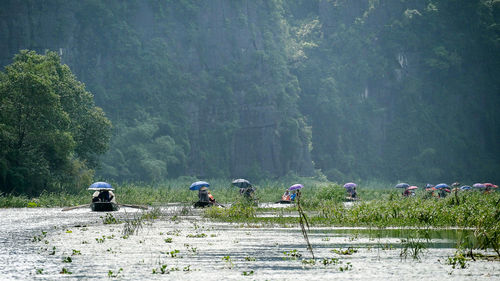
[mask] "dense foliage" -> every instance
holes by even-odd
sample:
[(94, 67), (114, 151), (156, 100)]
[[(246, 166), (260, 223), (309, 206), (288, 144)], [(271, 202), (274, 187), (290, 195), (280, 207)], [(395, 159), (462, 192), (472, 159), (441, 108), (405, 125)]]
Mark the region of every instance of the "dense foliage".
[[(500, 1), (472, 0), (458, 3), (454, 0), (390, 0), (202, 1), (117, 1), (8, 0), (0, 2), (0, 64), (7, 65), (20, 49), (55, 50), (95, 95), (95, 103), (102, 107), (114, 124), (113, 137), (98, 173), (101, 177), (122, 181), (158, 182), (183, 175), (206, 177), (244, 177), (253, 180), (290, 174), (314, 175), (314, 168), (336, 182), (372, 179), (394, 182), (400, 180), (423, 182), (482, 181), (498, 181), (500, 165), (500, 116), (495, 112), (500, 104)], [(89, 159), (88, 146), (72, 145), (69, 136), (60, 132), (56, 136), (68, 146), (59, 148), (63, 154), (75, 147), (73, 166), (82, 159), (93, 168), (95, 158)], [(18, 167), (39, 166), (38, 174), (45, 173), (37, 158), (23, 158), (25, 162)], [(51, 118), (74, 122), (61, 117), (62, 112), (54, 111)], [(46, 183), (24, 184), (36, 190)], [(25, 174), (17, 170), (13, 175)]]
[(2, 148), (0, 152), (0, 191), (7, 193), (21, 193), (36, 194), (44, 190), (74, 190), (87, 185), (92, 179), (98, 156), (106, 151), (110, 135), (110, 123), (101, 109), (95, 106), (92, 95), (86, 90), (83, 84), (77, 81), (67, 65), (61, 65), (59, 56), (51, 51), (42, 56), (32, 51), (21, 51), (14, 59), (13, 63), (5, 68), (5, 72), (0, 72), (0, 143)]

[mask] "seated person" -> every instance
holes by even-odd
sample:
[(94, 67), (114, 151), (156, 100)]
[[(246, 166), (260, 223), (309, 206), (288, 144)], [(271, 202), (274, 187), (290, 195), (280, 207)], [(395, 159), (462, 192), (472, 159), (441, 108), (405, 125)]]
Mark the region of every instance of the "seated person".
[(210, 191), (208, 191), (208, 195), (210, 203), (215, 204), (216, 203), (214, 198)]
[(288, 188), (282, 196), (281, 200), (284, 201), (291, 201), (291, 196), (289, 191)]
[(209, 203), (210, 201), (209, 193), (207, 188), (205, 187), (203, 187), (199, 189), (199, 195), (198, 193), (199, 201), (200, 202), (204, 202)]
[(355, 188), (354, 186), (350, 193), (350, 197), (353, 198), (357, 198), (356, 186)]
[(244, 188), (240, 188), (240, 194), (244, 196), (244, 198), (249, 199), (253, 199), (253, 195), (255, 190), (251, 185), (250, 187)]
[(95, 191), (93, 195), (92, 202), (111, 202), (116, 203), (116, 201), (114, 193), (110, 190), (98, 190), (100, 191)]

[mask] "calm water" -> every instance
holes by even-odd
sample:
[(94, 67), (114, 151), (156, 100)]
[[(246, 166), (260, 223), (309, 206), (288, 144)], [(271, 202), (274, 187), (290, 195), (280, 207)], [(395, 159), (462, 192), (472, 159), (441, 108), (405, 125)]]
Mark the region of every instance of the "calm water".
[[(263, 227), (211, 222), (200, 218), (200, 210), (190, 210), (190, 215), (180, 216), (181, 206), (164, 207), (165, 217), (150, 224), (144, 225), (137, 235), (123, 237), (124, 224), (103, 225), (101, 217), (106, 213), (95, 213), (83, 208), (62, 213), (60, 209), (0, 209), (0, 262), (0, 280), (55, 280), (64, 279), (93, 280), (111, 277), (121, 280), (156, 280), (168, 278), (178, 280), (296, 280), (298, 276), (305, 280), (329, 280), (335, 278), (349, 279), (394, 280), (500, 280), (500, 262), (478, 261), (469, 263), (467, 269), (454, 269), (446, 263), (448, 257), (455, 253), (455, 240), (460, 231), (454, 230), (422, 232), (421, 238), (415, 236), (415, 231), (397, 229), (381, 230), (357, 228), (312, 228), (308, 234), (316, 259), (316, 265), (304, 264), (301, 260), (310, 260), (311, 256), (306, 247), (299, 228)], [(400, 257), (400, 241), (409, 238), (426, 243), (428, 248), (418, 262), (410, 257), (406, 259)], [(138, 215), (138, 210), (126, 208), (112, 214), (123, 221)], [(351, 255), (339, 255), (331, 250), (346, 250), (349, 246), (357, 251)], [(73, 274), (60, 274), (64, 267)], [(164, 274), (153, 274), (153, 270), (160, 273), (163, 267)], [(323, 260), (330, 264), (323, 265)]]

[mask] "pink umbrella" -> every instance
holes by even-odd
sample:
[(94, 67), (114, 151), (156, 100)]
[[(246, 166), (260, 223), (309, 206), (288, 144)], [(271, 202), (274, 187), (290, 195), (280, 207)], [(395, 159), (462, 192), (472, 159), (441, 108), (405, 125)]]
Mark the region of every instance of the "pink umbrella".
[(411, 186), (406, 189), (408, 190), (413, 190), (419, 188), (416, 186)]

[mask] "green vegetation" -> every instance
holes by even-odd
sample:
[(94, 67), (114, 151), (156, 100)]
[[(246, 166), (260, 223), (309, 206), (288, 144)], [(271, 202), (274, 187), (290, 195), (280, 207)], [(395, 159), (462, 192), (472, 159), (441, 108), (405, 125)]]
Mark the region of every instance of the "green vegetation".
[[(357, 181), (361, 180), (450, 182), (456, 180), (499, 181), (500, 157), (499, 134), (500, 78), (500, 1), (472, 0), (458, 6), (455, 0), (414, 1), (404, 0), (394, 2), (370, 0), (350, 1), (254, 1), (251, 6), (239, 1), (109, 1), (47, 2), (42, 5), (36, 0), (18, 2), (4, 1), (0, 3), (1, 34), (0, 47), (0, 65), (10, 65), (0, 76), (0, 190), (6, 194), (74, 191), (91, 182), (94, 168), (99, 179), (156, 183), (184, 176), (211, 178), (245, 177), (253, 181), (295, 174), (324, 176), (333, 181)], [(25, 45), (38, 52), (54, 50), (95, 96), (95, 103), (102, 107), (114, 125), (111, 139), (108, 121), (94, 103), (92, 97), (51, 51), (45, 57), (24, 52), (11, 59)], [(217, 13), (218, 5), (223, 5), (225, 13)], [(98, 159), (110, 142), (105, 157)], [(216, 26), (207, 25), (207, 21), (221, 23)]]
[(75, 191), (88, 186), (93, 176), (93, 170), (97, 165), (97, 157), (107, 150), (111, 124), (101, 109), (94, 105), (93, 97), (75, 77), (67, 65), (61, 64), (59, 56), (53, 52), (47, 52), (44, 56), (32, 51), (23, 50), (14, 57), (14, 62), (5, 68), (5, 72), (0, 72), (0, 143), (2, 148), (0, 154), (0, 192), (22, 194), (39, 195), (43, 190), (54, 191)]

